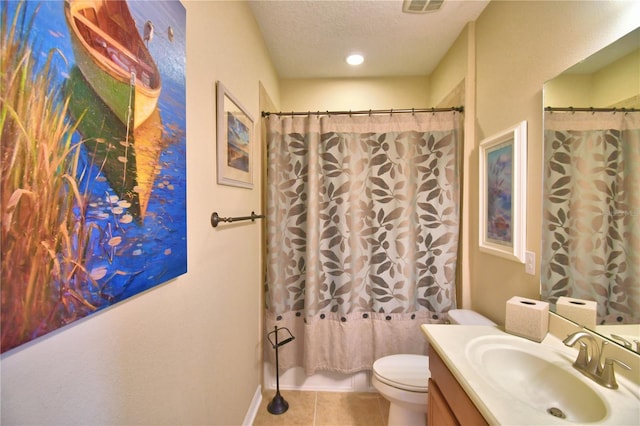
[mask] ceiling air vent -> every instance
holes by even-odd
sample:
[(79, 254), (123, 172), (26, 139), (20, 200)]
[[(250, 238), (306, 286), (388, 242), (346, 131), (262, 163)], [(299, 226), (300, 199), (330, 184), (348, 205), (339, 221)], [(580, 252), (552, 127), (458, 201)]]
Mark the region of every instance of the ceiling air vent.
[(431, 12), (439, 10), (442, 6), (444, 0), (404, 0), (403, 5), (403, 12), (408, 13), (424, 13)]

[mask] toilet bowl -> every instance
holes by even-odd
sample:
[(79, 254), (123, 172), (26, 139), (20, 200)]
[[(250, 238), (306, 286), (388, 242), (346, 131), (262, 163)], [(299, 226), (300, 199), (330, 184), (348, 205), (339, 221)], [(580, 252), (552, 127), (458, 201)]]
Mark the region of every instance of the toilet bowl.
[[(380, 358), (374, 362), (372, 370), (372, 385), (390, 404), (388, 422), (388, 426), (401, 426), (424, 425), (426, 421), (429, 371), (429, 360), (427, 356), (421, 355), (399, 354)], [(474, 311), (460, 309), (448, 311), (448, 319), (451, 324), (466, 325), (497, 325)]]
[(428, 361), (428, 357), (423, 355), (398, 354), (384, 357), (375, 361), (373, 365), (372, 385), (379, 391), (382, 396), (390, 402), (388, 425), (424, 425), (426, 420), (428, 381), (430, 375)]

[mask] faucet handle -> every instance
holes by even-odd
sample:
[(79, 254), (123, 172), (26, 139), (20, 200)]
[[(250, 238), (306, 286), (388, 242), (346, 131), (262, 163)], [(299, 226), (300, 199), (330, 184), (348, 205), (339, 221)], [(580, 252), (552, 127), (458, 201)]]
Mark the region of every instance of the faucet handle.
[(615, 377), (614, 368), (614, 363), (628, 370), (631, 370), (631, 367), (625, 363), (619, 360), (612, 358), (605, 358), (605, 364), (600, 375), (601, 382), (605, 387), (613, 389), (617, 389), (618, 385)]
[(615, 334), (611, 334), (611, 336), (617, 343), (621, 343), (624, 347), (630, 349), (632, 348), (632, 344), (626, 339), (620, 336)]
[(589, 352), (588, 346), (584, 341), (579, 341), (580, 346), (578, 355), (573, 365), (578, 368), (586, 368), (589, 363), (591, 358)]

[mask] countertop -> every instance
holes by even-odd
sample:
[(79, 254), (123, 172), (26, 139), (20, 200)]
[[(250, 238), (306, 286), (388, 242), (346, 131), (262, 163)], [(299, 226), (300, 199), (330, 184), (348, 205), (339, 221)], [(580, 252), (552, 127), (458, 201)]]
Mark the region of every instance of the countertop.
[[(560, 339), (550, 334), (540, 344), (520, 337), (513, 336), (494, 326), (479, 326), (424, 324), (421, 328), (432, 348), (438, 352), (449, 369), (489, 424), (504, 425), (572, 425), (576, 423), (563, 419), (556, 418), (520, 400), (497, 388), (483, 376), (486, 372), (480, 373), (477, 366), (470, 361), (467, 352), (468, 343), (474, 339), (484, 336), (509, 336), (515, 339), (522, 339), (517, 343), (531, 349), (532, 354), (541, 353), (549, 348), (554, 350), (555, 364), (560, 365), (573, 375), (588, 383), (590, 381), (571, 366), (577, 355), (577, 350), (565, 346)], [(607, 389), (593, 382), (589, 386), (607, 402), (607, 416), (595, 424), (623, 425), (628, 424), (638, 425), (640, 420), (640, 386), (627, 380), (622, 383), (619, 378), (620, 388), (616, 390)], [(616, 400), (613, 405), (608, 403), (615, 391), (624, 397), (622, 402)]]

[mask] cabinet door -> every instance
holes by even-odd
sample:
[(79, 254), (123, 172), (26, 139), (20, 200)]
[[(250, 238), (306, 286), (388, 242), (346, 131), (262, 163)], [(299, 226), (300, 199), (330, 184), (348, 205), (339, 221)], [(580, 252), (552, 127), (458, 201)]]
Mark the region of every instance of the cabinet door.
[(447, 402), (435, 382), (431, 379), (429, 379), (428, 406), (428, 420), (427, 424), (430, 426), (460, 426)]
[[(451, 411), (455, 414), (456, 424), (486, 426), (488, 424), (474, 404), (448, 368), (436, 350), (435, 351), (432, 346), (429, 356), (430, 373), (432, 381), (437, 386), (441, 396), (446, 402)], [(437, 423), (430, 423), (430, 426), (441, 426)]]

